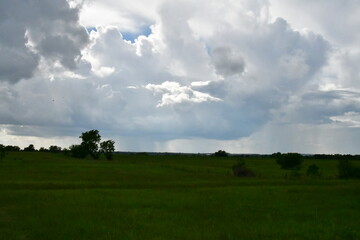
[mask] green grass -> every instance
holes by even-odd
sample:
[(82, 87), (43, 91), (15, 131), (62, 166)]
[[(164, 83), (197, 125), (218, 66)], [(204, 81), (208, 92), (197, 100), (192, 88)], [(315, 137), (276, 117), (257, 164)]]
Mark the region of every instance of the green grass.
[(304, 174), (308, 165), (315, 163), (321, 168), (323, 177), (319, 179), (308, 178), (304, 176), (299, 179), (291, 179), (285, 178), (286, 171), (280, 169), (273, 158), (256, 158), (246, 159), (246, 165), (256, 173), (257, 178), (245, 179), (233, 177), (229, 168), (236, 163), (237, 158), (216, 158), (196, 156), (153, 156), (133, 155), (129, 156), (117, 155), (113, 161), (68, 158), (61, 154), (41, 153), (9, 153), (0, 165), (0, 239), (190, 239), (360, 239), (360, 180), (337, 180), (336, 160), (305, 160), (301, 173)]

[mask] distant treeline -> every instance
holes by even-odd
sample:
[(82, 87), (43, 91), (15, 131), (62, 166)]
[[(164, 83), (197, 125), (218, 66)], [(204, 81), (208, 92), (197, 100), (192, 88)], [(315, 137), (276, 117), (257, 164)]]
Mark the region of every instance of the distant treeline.
[[(195, 156), (193, 155), (202, 156), (207, 156), (228, 157), (233, 157), (254, 158), (252, 157), (261, 158), (276, 158), (283, 153), (278, 152), (271, 154), (234, 154), (228, 153), (224, 150), (220, 150), (214, 153), (193, 153), (155, 152), (113, 152), (116, 154), (133, 155), (131, 154), (142, 155), (184, 155)], [(32, 143), (29, 146), (22, 149), (18, 146), (8, 145), (7, 146), (0, 144), (0, 148), (1, 148), (8, 152), (18, 152), (22, 151), (29, 152), (36, 152), (34, 151), (42, 152), (46, 152), (60, 153), (62, 152), (67, 153), (71, 150), (67, 148), (62, 148), (58, 146), (53, 145), (47, 148), (42, 147), (37, 150)], [(360, 155), (342, 154), (300, 154), (304, 157), (310, 159), (329, 159), (340, 160), (344, 159), (345, 160), (360, 160)]]
[(342, 154), (315, 154), (313, 155), (306, 156), (309, 158), (318, 159), (328, 159), (345, 160), (360, 160), (360, 155)]
[(36, 150), (33, 144), (31, 144), (23, 149), (22, 149), (18, 146), (9, 145), (5, 146), (1, 144), (0, 143), (0, 148), (3, 148), (5, 151), (10, 152), (18, 152), (22, 151), (29, 152), (33, 152), (37, 151), (42, 152), (60, 152), (67, 151), (69, 150), (65, 148), (63, 149), (60, 147), (55, 145), (51, 146), (48, 148), (41, 147), (39, 150)]

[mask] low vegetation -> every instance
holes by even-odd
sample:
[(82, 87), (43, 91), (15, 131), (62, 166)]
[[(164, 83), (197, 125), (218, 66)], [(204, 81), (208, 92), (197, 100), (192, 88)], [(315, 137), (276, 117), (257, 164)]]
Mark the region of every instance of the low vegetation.
[(345, 179), (354, 178), (360, 178), (360, 167), (356, 166), (354, 166), (350, 159), (340, 159), (337, 166), (338, 168), (339, 174), (339, 178)]
[(288, 153), (284, 154), (278, 153), (274, 156), (276, 156), (276, 163), (280, 165), (282, 169), (289, 170), (299, 170), (303, 161), (303, 157), (301, 154), (297, 153)]
[(21, 151), (19, 147), (0, 145), (0, 239), (195, 239), (355, 239), (360, 239), (360, 186), (359, 175), (360, 163), (358, 156), (344, 155), (331, 156), (327, 159), (323, 155), (306, 157), (295, 153), (264, 155), (248, 155), (240, 158), (220, 150), (210, 155), (157, 155), (145, 153), (133, 154), (114, 154), (114, 140), (101, 141), (101, 136), (96, 129), (81, 134), (82, 143), (63, 149), (57, 146), (36, 150), (32, 144)]
[[(112, 161), (107, 161), (103, 153), (96, 162), (90, 154), (83, 159), (76, 159), (70, 155), (48, 152), (8, 152), (0, 165), (0, 239), (138, 239), (327, 239), (360, 239), (360, 181), (356, 179), (338, 179), (338, 160), (305, 158), (299, 171), (302, 176), (294, 181), (284, 178), (284, 170), (277, 165), (276, 158), (270, 156), (241, 158), (231, 155), (225, 158), (200, 155), (188, 155), (114, 154)], [(321, 179), (306, 175), (308, 169), (316, 173), (316, 169), (321, 169)], [(255, 176), (249, 177), (234, 177), (233, 175), (249, 176), (249, 168)], [(358, 167), (360, 162), (352, 160), (352, 167)]]
[(321, 177), (321, 173), (320, 169), (317, 164), (314, 163), (314, 164), (309, 165), (307, 171), (306, 170), (306, 175), (312, 177)]
[(246, 165), (244, 160), (240, 159), (242, 160), (238, 160), (238, 163), (233, 166), (232, 167), (233, 175), (237, 177), (255, 177), (255, 176), (254, 172), (249, 169)]

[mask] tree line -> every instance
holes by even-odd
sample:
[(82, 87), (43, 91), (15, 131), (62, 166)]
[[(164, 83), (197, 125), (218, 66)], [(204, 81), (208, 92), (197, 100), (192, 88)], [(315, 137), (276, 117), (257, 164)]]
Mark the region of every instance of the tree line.
[(34, 145), (31, 144), (23, 149), (17, 146), (7, 145), (0, 144), (0, 161), (5, 157), (6, 152), (18, 152), (22, 151), (29, 152), (34, 152), (38, 151), (40, 152), (63, 153), (69, 155), (76, 158), (84, 158), (90, 156), (94, 159), (99, 159), (102, 153), (107, 160), (112, 160), (115, 149), (115, 141), (111, 140), (101, 141), (101, 137), (98, 130), (89, 130), (91, 131), (84, 132), (78, 137), (82, 139), (82, 142), (79, 144), (74, 144), (67, 148), (62, 148), (58, 146), (53, 145), (48, 148), (41, 147), (39, 150), (36, 150)]

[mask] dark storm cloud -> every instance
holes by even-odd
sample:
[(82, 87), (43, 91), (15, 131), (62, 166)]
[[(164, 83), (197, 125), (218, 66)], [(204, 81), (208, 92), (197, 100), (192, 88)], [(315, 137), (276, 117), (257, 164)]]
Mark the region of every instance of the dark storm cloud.
[(245, 65), (245, 64), (244, 60), (240, 54), (240, 53), (233, 51), (231, 48), (227, 47), (217, 47), (212, 50), (212, 60), (218, 74), (225, 76), (229, 76), (233, 75), (240, 74), (244, 71)]
[(17, 0), (10, 1), (0, 0), (0, 81), (6, 81), (11, 83), (15, 83), (22, 79), (31, 78), (38, 66), (42, 57), (45, 59), (46, 64), (59, 63), (64, 67), (70, 69), (74, 69), (81, 56), (81, 50), (88, 42), (88, 36), (86, 31), (83, 27), (79, 25), (78, 19), (79, 9), (75, 8), (71, 8), (66, 0), (54, 0), (50, 1), (42, 0), (31, 0), (27, 1)]

